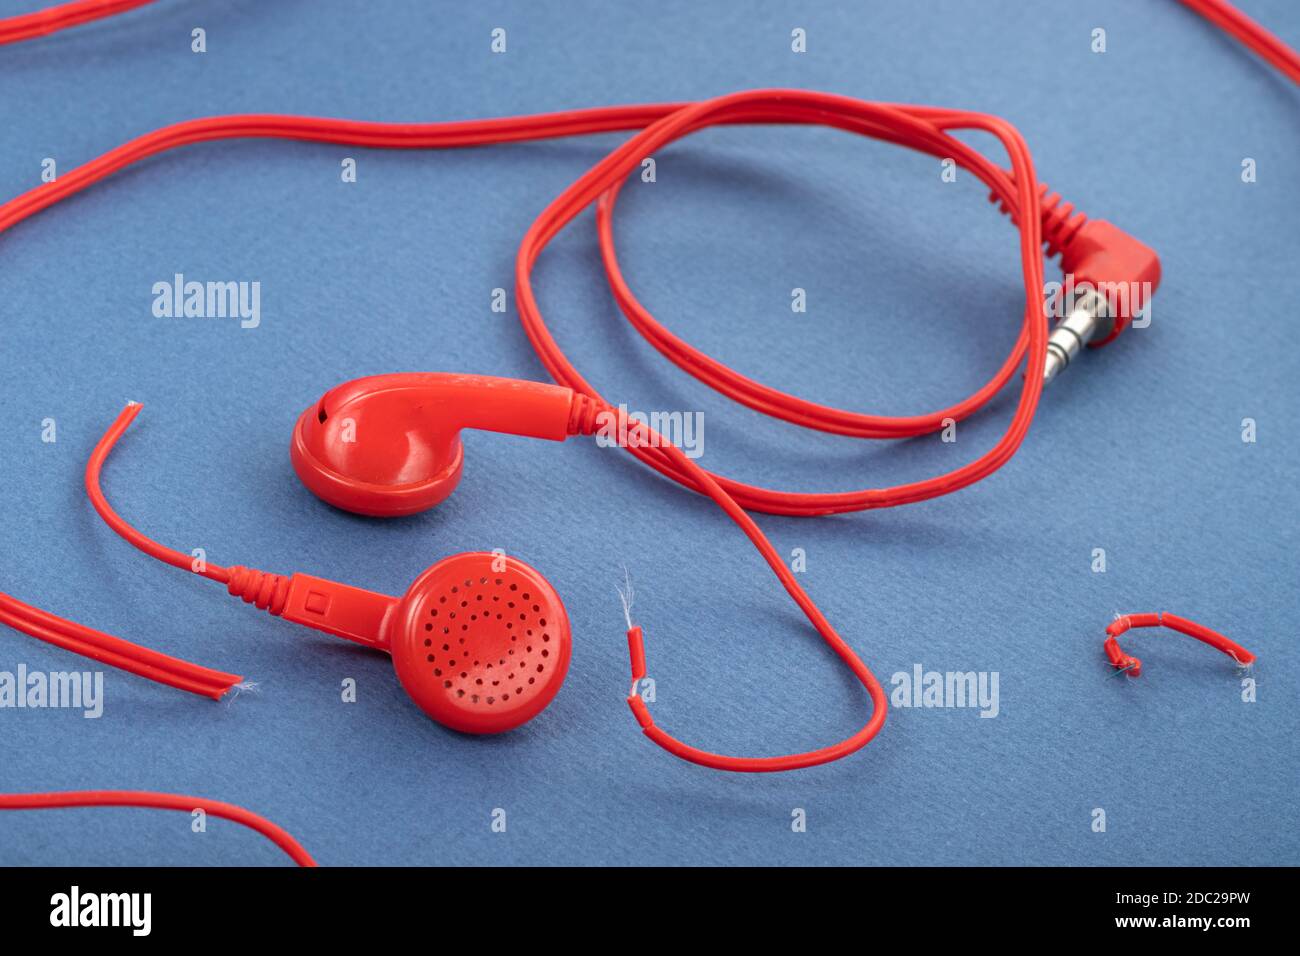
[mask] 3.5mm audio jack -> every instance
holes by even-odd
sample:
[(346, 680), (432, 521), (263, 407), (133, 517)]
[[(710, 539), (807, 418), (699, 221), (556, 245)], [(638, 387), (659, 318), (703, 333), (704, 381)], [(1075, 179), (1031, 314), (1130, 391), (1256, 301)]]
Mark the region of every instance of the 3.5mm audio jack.
[(1103, 338), (1110, 334), (1114, 324), (1106, 298), (1095, 289), (1088, 289), (1076, 295), (1069, 313), (1051, 332), (1048, 340), (1044, 371), (1044, 384), (1050, 383), (1056, 375), (1068, 366), (1084, 345), (1095, 339)]

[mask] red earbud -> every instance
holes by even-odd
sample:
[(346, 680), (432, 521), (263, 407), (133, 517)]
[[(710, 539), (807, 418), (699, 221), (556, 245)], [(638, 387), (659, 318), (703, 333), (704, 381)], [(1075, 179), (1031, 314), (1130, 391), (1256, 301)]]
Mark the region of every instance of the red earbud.
[(437, 505), (454, 490), (463, 468), (462, 428), (474, 428), (560, 441), (590, 422), (595, 409), (588, 399), (562, 386), (485, 376), (441, 373), (401, 373), (365, 377), (339, 385), (302, 413), (294, 429), (290, 455), (297, 475), (312, 492), (333, 506), (371, 516), (411, 515)]
[(538, 571), (518, 559), (498, 553), (472, 552), (447, 557), (424, 571), (399, 598), (304, 574), (283, 577), (240, 567), (229, 568), (228, 591), (287, 620), (390, 653), (400, 683), (418, 706), (435, 720), (458, 731), (477, 734), (499, 733), (518, 727), (542, 711), (558, 691), (566, 675), (571, 653), (569, 620), (558, 594)]

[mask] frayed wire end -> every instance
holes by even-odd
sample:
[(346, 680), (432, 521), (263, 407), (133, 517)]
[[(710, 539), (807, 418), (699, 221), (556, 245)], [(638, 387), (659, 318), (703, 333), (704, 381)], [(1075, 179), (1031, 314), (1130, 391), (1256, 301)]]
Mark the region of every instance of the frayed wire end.
[(635, 594), (627, 566), (623, 565), (625, 580), (624, 587), (615, 586), (619, 595), (628, 629), (631, 630), (634, 626), (631, 614)]
[(241, 693), (245, 692), (256, 693), (260, 692), (261, 682), (251, 681), (243, 681), (232, 685), (222, 699), (228, 704), (233, 702)]

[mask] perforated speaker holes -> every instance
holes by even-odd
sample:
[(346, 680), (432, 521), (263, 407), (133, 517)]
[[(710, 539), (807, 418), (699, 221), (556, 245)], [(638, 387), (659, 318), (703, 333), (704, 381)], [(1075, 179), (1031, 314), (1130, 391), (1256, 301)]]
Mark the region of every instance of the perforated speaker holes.
[(549, 666), (554, 636), (548, 628), (547, 611), (524, 578), (510, 571), (462, 579), (436, 589), (426, 601), (424, 642), (427, 665), (446, 691), (461, 702), (485, 708), (529, 698), (541, 685)]

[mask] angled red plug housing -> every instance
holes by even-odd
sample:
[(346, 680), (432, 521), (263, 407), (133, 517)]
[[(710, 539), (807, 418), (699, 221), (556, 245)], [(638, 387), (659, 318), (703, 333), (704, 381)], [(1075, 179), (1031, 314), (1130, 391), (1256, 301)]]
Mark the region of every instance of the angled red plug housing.
[(1102, 324), (1088, 344), (1097, 347), (1113, 341), (1129, 324), (1134, 316), (1146, 308), (1159, 285), (1161, 274), (1160, 259), (1153, 249), (1107, 221), (1090, 219), (1081, 225), (1061, 250), (1062, 271), (1073, 278), (1075, 288), (1091, 287), (1108, 303), (1107, 313), (1101, 320)]
[[(1064, 311), (1050, 335), (1043, 380), (1049, 382), (1072, 361), (1084, 345), (1096, 347), (1113, 341), (1149, 304), (1161, 280), (1160, 259), (1151, 247), (1105, 220), (1091, 220), (1045, 184), (1040, 184), (1039, 214), (1042, 240), (1048, 259), (1059, 255), (1065, 280)], [(989, 198), (1015, 220), (1009, 204), (995, 192)]]

